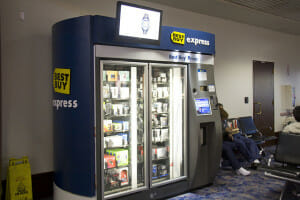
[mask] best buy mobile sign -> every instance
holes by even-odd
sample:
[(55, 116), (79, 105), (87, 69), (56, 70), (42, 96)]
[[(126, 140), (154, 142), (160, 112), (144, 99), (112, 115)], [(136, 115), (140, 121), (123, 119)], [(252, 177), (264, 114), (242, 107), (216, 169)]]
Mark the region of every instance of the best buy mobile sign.
[(53, 73), (53, 84), (54, 90), (56, 93), (69, 94), (70, 94), (70, 85), (71, 73), (70, 69), (62, 68), (55, 68), (54, 72)]

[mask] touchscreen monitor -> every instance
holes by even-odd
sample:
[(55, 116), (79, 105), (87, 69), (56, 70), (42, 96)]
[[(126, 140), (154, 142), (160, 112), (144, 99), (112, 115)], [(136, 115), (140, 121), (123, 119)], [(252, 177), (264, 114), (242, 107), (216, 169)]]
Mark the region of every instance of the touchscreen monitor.
[(211, 108), (209, 98), (196, 98), (194, 99), (195, 103), (195, 104), (197, 115), (211, 115)]

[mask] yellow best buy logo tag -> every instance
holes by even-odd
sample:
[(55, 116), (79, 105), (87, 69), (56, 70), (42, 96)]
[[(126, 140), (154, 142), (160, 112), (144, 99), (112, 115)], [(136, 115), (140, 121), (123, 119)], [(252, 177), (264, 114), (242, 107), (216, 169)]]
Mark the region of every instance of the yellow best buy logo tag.
[(171, 33), (171, 41), (174, 43), (181, 44), (185, 44), (185, 34), (183, 33), (177, 32), (175, 31)]
[(60, 68), (55, 68), (54, 72), (53, 73), (53, 84), (54, 90), (56, 93), (69, 94), (70, 94), (70, 87), (71, 71), (70, 69)]

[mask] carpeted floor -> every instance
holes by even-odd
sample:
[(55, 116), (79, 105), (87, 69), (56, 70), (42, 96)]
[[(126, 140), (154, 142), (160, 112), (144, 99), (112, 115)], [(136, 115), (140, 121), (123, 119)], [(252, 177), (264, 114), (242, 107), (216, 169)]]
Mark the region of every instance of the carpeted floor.
[(193, 191), (176, 197), (170, 198), (170, 200), (208, 200), (246, 200), (274, 200), (279, 199), (281, 192), (284, 187), (284, 182), (276, 179), (266, 177), (261, 171), (251, 170), (251, 175), (246, 177), (237, 175), (231, 170), (226, 170), (220, 169), (215, 179), (214, 184), (208, 187)]

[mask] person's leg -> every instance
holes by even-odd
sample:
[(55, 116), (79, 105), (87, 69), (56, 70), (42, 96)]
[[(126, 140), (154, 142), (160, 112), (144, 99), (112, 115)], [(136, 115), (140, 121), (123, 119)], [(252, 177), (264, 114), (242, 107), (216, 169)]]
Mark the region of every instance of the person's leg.
[(246, 176), (251, 174), (250, 173), (250, 172), (243, 168), (238, 160), (235, 155), (234, 150), (236, 145), (232, 142), (226, 141), (223, 142), (222, 151), (222, 155), (227, 158), (232, 166), (232, 167), (236, 172), (237, 174)]
[(239, 138), (241, 137), (234, 137), (233, 143), (236, 145), (237, 149), (243, 156), (247, 161), (251, 162), (255, 159), (252, 160), (251, 153), (245, 142), (241, 139)]
[(247, 147), (250, 153), (250, 156), (251, 160), (255, 160), (259, 158), (260, 158), (259, 151), (259, 149), (256, 143), (251, 139), (244, 137), (243, 140)]
[(223, 154), (225, 158), (227, 158), (232, 166), (233, 169), (236, 170), (240, 168), (241, 166), (241, 165), (237, 158), (236, 157), (236, 156), (233, 150), (235, 146), (232, 142), (226, 141), (223, 142), (222, 150), (222, 154)]

